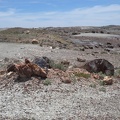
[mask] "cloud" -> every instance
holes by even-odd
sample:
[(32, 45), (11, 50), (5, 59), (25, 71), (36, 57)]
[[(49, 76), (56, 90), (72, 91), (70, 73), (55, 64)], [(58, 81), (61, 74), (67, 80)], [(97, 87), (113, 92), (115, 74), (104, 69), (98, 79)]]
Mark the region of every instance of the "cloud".
[(15, 9), (9, 9), (8, 11), (0, 12), (0, 17), (6, 17), (14, 15), (15, 11)]
[(45, 12), (29, 13), (21, 13), (16, 11), (18, 10), (10, 9), (8, 11), (0, 12), (0, 23), (4, 23), (2, 24), (0, 24), (0, 27), (40, 27), (57, 26), (100, 26), (105, 25), (116, 24), (120, 25), (120, 5), (118, 4), (113, 4), (115, 5), (103, 6), (95, 6), (87, 8), (80, 8), (74, 9), (70, 11), (66, 11), (62, 12), (58, 11)]

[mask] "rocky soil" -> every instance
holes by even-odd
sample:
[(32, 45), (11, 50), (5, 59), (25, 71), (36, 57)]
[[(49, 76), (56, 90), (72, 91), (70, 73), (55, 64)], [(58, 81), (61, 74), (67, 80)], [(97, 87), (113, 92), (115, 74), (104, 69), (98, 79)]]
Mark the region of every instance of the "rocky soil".
[[(60, 78), (65, 74), (60, 70), (54, 69), (50, 69), (48, 77), (44, 81), (39, 77), (31, 77), (28, 81), (15, 82), (16, 74), (9, 74), (3, 73), (9, 63), (16, 62), (23, 62), (25, 58), (32, 60), (37, 56), (40, 57), (45, 56), (53, 60), (58, 62), (63, 61), (70, 61), (69, 69), (71, 70), (74, 66), (78, 68), (83, 65), (88, 61), (98, 58), (103, 58), (107, 60), (113, 64), (116, 68), (120, 67), (120, 49), (119, 42), (120, 44), (119, 31), (119, 27), (111, 26), (107, 27), (102, 27), (101, 29), (97, 28), (88, 28), (86, 29), (81, 27), (81, 29), (77, 28), (78, 27), (74, 28), (74, 31), (69, 28), (56, 28), (58, 29), (48, 28), (44, 29), (44, 32), (49, 29), (49, 37), (51, 37), (52, 31), (57, 31), (58, 36), (58, 30), (60, 35), (53, 39), (58, 41), (54, 43), (57, 45), (54, 47), (50, 45), (44, 45), (40, 46), (39, 44), (35, 45), (31, 44), (15, 43), (6, 43), (2, 37), (9, 36), (6, 40), (10, 40), (10, 34), (12, 39), (12, 33), (6, 35), (2, 31), (1, 35), (0, 52), (0, 119), (3, 120), (103, 120), (120, 120), (120, 78), (115, 76), (112, 77), (113, 81), (113, 85), (104, 85), (97, 79), (91, 76), (87, 78), (81, 77), (76, 77), (71, 74), (70, 79), (73, 80), (69, 83), (64, 83)], [(110, 34), (119, 35), (117, 36), (102, 37), (96, 36), (79, 36), (73, 35), (72, 36), (73, 32), (79, 34), (83, 29), (85, 35), (85, 32), (93, 32), (93, 30), (98, 32), (104, 31), (105, 34), (110, 32)], [(31, 41), (34, 38), (28, 35)], [(118, 74), (119, 70), (118, 68), (115, 72)], [(84, 61), (78, 61), (77, 58)], [(20, 30), (20, 34), (23, 34)], [(62, 39), (60, 36), (63, 36)], [(40, 40), (39, 36), (37, 36)], [(61, 42), (57, 42), (60, 40)]]

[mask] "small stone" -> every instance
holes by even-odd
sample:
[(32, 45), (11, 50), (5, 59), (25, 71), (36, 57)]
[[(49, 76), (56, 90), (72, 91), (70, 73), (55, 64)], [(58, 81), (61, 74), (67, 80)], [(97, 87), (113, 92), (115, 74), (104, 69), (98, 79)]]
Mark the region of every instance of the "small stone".
[(113, 79), (111, 77), (107, 76), (105, 76), (103, 80), (103, 83), (106, 85), (112, 85), (113, 83)]
[(85, 62), (86, 60), (85, 59), (77, 58), (77, 61), (80, 62)]
[(32, 42), (32, 44), (39, 44), (39, 41), (35, 39), (33, 39)]
[(71, 83), (71, 80), (69, 79), (63, 79), (62, 82), (65, 83)]

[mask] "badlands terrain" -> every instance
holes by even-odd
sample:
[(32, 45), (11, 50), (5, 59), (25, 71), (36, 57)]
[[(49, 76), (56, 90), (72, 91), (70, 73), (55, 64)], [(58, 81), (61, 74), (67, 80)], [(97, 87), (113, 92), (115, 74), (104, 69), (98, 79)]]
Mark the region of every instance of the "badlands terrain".
[[(0, 29), (0, 120), (119, 120), (120, 118), (120, 26), (110, 25), (111, 26), (93, 27), (63, 27), (33, 28), (10, 28)], [(67, 69), (63, 69), (61, 64), (55, 67), (48, 70), (48, 75), (46, 79), (42, 79), (39, 77), (32, 77), (26, 80), (22, 77), (22, 81), (16, 81), (16, 73), (7, 73), (6, 70), (8, 65), (12, 63), (24, 63), (24, 59), (26, 58), (32, 61), (37, 57), (41, 57), (45, 56), (52, 60), (56, 63), (69, 63)], [(90, 60), (99, 59), (105, 59), (115, 66), (115, 76), (110, 77), (114, 82), (110, 85), (104, 85), (101, 80), (101, 76), (106, 77), (107, 76), (100, 73), (90, 73), (80, 69), (84, 64)], [(66, 75), (69, 79), (69, 81), (65, 83)], [(79, 74), (75, 74), (76, 70)], [(79, 73), (84, 73), (82, 75)], [(70, 73), (68, 77), (68, 73)]]

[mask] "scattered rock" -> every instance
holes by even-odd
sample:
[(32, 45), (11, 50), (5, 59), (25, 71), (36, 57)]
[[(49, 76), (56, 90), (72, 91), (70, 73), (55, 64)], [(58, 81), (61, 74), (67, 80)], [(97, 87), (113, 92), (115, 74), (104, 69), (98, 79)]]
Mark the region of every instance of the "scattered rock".
[(106, 48), (105, 47), (104, 51), (110, 52), (111, 50), (112, 49)]
[(107, 45), (106, 48), (110, 48), (113, 49), (115, 47), (112, 45)]
[(80, 51), (85, 51), (85, 48), (84, 47), (80, 47)]
[(33, 60), (33, 64), (34, 63), (41, 67), (42, 68), (46, 68), (44, 67), (51, 68), (51, 64), (53, 61), (47, 57), (43, 56), (44, 57), (37, 57)]
[(14, 73), (15, 72), (10, 72), (9, 73), (8, 72), (6, 76), (8, 77), (6, 78), (11, 78)]
[(32, 44), (39, 44), (39, 41), (35, 39), (33, 39), (32, 42)]
[(113, 44), (109, 42), (105, 43), (108, 45), (112, 45)]
[(27, 30), (23, 32), (26, 34), (30, 34), (30, 32), (31, 31)]
[(89, 49), (89, 46), (87, 45), (83, 45), (84, 49)]
[(85, 62), (86, 60), (85, 59), (77, 58), (77, 61), (80, 62)]
[(10, 71), (14, 72), (16, 71), (15, 68), (15, 64), (11, 63), (13, 64), (9, 64), (7, 67), (7, 72), (12, 72)]
[(89, 46), (88, 45), (89, 49), (93, 49), (93, 46)]
[(69, 66), (70, 62), (68, 60), (65, 60), (61, 61), (61, 64)]
[(68, 78), (64, 78), (60, 80), (64, 83), (68, 83), (67, 84), (71, 83), (71, 80)]
[(83, 67), (83, 68), (92, 73), (96, 73), (101, 72), (104, 74), (108, 75), (109, 76), (114, 75), (114, 66), (108, 61), (104, 59), (96, 59), (91, 61), (86, 63)]
[(113, 83), (113, 79), (111, 77), (107, 76), (105, 76), (103, 80), (103, 83), (106, 85), (112, 85)]
[(117, 44), (118, 47), (120, 47), (120, 44)]
[(43, 78), (46, 78), (47, 77), (47, 73), (40, 67), (36, 64), (33, 63), (26, 59), (25, 58), (25, 63), (17, 64), (12, 64), (8, 67), (7, 71), (10, 72), (15, 72), (20, 76), (18, 77), (25, 78), (30, 78), (32, 76), (39, 76)]

